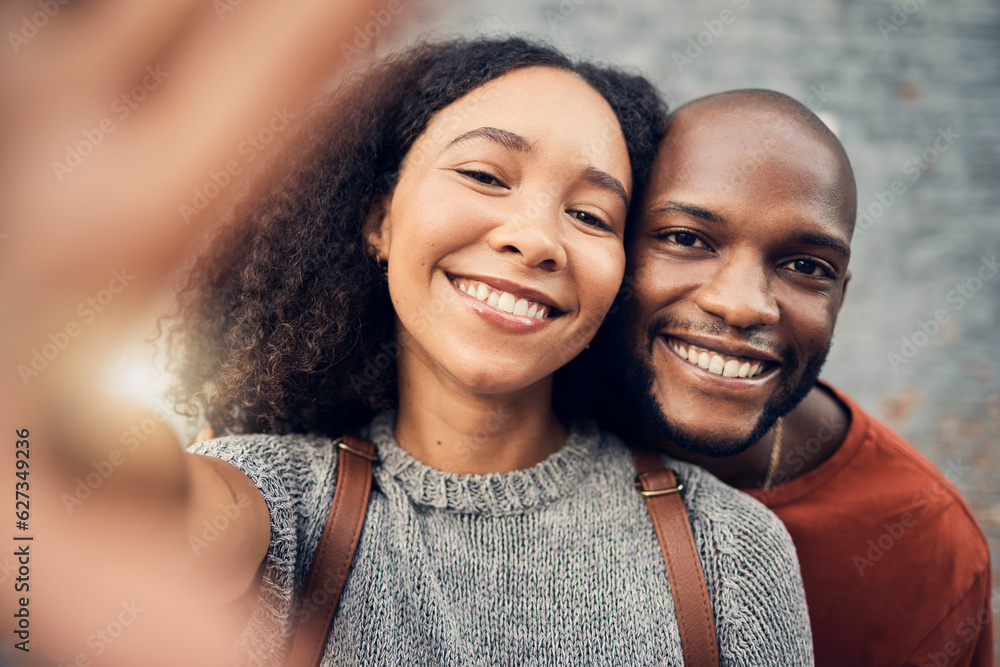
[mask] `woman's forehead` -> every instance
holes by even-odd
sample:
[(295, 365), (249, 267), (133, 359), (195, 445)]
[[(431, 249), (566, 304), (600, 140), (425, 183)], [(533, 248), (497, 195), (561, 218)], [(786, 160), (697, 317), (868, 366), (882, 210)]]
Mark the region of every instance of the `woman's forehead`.
[(433, 116), (417, 142), (426, 146), (441, 148), (464, 134), (482, 127), (495, 128), (516, 134), (541, 147), (570, 146), (591, 161), (611, 162), (628, 161), (627, 148), (617, 117), (607, 101), (576, 73), (552, 67), (533, 66), (515, 70), (482, 85), (442, 109)]

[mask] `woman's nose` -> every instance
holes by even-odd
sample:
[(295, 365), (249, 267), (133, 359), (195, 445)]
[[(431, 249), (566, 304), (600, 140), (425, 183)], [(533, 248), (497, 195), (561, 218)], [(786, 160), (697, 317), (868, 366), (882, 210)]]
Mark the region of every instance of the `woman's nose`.
[(561, 212), (554, 206), (529, 206), (523, 211), (511, 215), (494, 229), (489, 236), (489, 243), (495, 251), (503, 253), (515, 253), (526, 266), (543, 268), (552, 271), (558, 271), (564, 269), (568, 259), (561, 232), (560, 216)]

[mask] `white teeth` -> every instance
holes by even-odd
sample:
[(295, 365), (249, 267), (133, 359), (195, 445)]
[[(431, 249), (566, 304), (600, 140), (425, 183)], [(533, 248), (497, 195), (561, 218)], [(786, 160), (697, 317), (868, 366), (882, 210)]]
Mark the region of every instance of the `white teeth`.
[(708, 370), (713, 373), (718, 374), (722, 374), (724, 369), (725, 364), (725, 360), (721, 357), (717, 355), (712, 355), (710, 361)]
[(485, 283), (474, 281), (468, 283), (464, 281), (452, 280), (453, 284), (460, 290), (467, 294), (496, 308), (515, 315), (540, 319), (545, 319), (549, 313), (550, 308), (524, 298), (519, 298), (509, 293), (492, 289)]
[(513, 313), (516, 305), (516, 300), (512, 294), (502, 292), (498, 301), (497, 307), (502, 310), (509, 313)]
[(708, 369), (710, 365), (709, 356), (707, 352), (701, 352), (698, 357), (697, 363), (700, 367), (704, 369)]
[(681, 358), (710, 372), (724, 377), (737, 378), (751, 378), (761, 373), (766, 365), (762, 362), (742, 362), (737, 359), (726, 359), (718, 354), (711, 354), (705, 351), (700, 351), (693, 346), (689, 349), (671, 340), (669, 345)]

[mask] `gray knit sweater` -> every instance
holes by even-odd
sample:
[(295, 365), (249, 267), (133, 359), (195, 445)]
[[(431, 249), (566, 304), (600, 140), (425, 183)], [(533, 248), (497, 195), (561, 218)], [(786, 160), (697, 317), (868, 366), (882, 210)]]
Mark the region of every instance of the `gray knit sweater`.
[[(532, 468), (501, 474), (461, 476), (429, 468), (400, 448), (393, 438), (393, 413), (383, 413), (371, 423), (368, 437), (376, 443), (380, 455), (363, 533), (327, 643), (322, 665), (682, 665), (681, 649), (665, 565), (643, 498), (634, 489), (634, 466), (627, 448), (615, 437), (586, 424), (573, 426), (564, 447)], [(779, 520), (756, 501), (726, 486), (700, 468), (666, 458), (681, 479), (716, 618), (722, 665), (783, 666), (812, 665), (811, 635), (799, 570), (791, 540)], [(248, 665), (280, 665), (288, 650), (292, 597), (301, 589), (331, 503), (335, 481), (336, 456), (330, 440), (321, 437), (254, 435), (222, 438), (195, 444), (190, 451), (230, 461), (257, 484), (271, 512), (271, 537), (258, 603), (240, 644)]]

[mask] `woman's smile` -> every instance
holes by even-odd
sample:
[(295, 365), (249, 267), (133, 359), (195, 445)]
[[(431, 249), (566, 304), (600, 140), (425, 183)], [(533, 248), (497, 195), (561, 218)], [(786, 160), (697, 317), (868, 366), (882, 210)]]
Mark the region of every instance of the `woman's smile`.
[[(546, 303), (526, 298), (530, 295), (539, 298), (533, 290), (526, 290), (496, 278), (492, 278), (487, 281), (463, 277), (451, 279), (451, 283), (456, 290), (462, 304), (491, 326), (513, 333), (531, 333), (543, 330), (559, 314), (554, 308)], [(504, 283), (509, 291), (501, 289), (496, 283)]]

